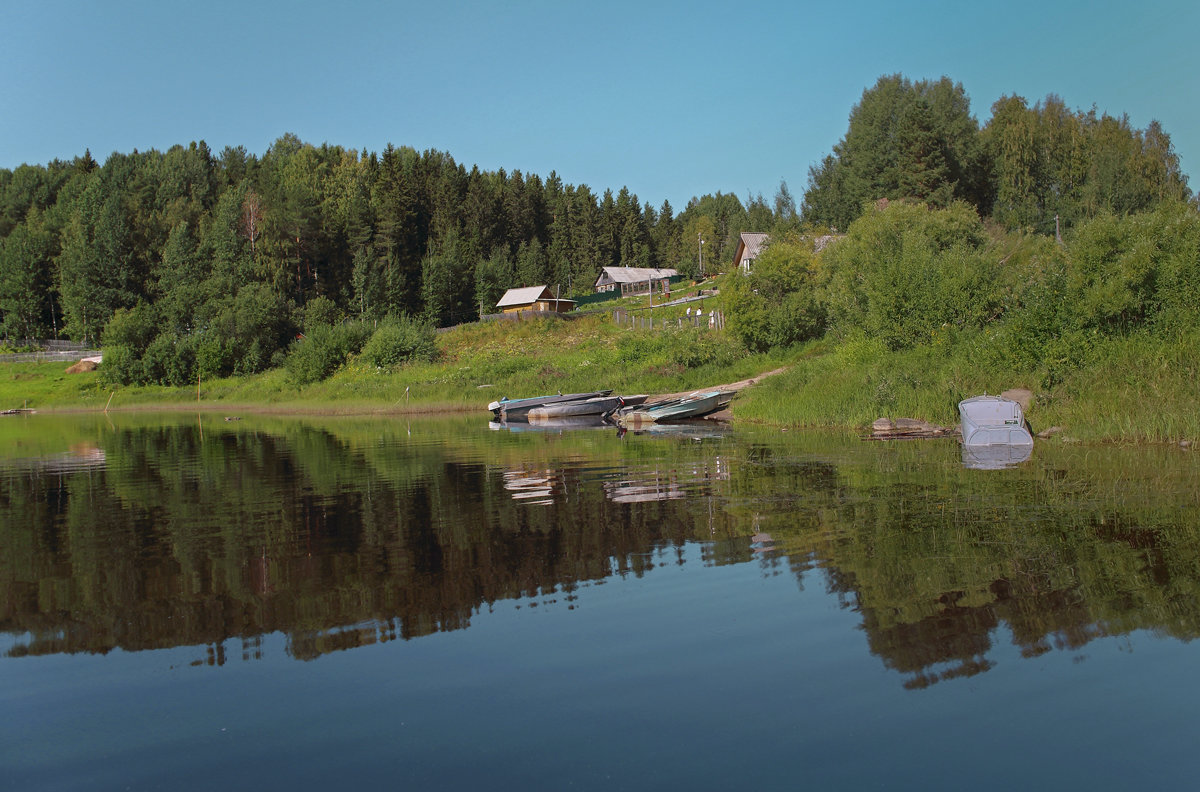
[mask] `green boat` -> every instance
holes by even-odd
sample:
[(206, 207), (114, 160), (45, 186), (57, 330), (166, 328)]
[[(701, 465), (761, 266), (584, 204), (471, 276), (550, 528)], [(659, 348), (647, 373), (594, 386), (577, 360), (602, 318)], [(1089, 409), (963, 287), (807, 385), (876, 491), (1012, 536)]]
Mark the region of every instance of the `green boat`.
[(698, 391), (683, 397), (644, 404), (636, 407), (619, 410), (613, 416), (621, 426), (634, 426), (645, 423), (664, 423), (702, 417), (724, 408), (732, 401), (735, 391), (712, 390), (714, 391)]

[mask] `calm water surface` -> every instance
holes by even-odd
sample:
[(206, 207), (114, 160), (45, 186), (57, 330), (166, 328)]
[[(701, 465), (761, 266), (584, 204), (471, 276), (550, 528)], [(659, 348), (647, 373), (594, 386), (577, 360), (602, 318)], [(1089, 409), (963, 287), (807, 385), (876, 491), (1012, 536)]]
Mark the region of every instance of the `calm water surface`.
[(742, 429), (650, 433), (507, 431), (474, 416), (449, 420), (290, 419), (114, 415), (0, 418), (0, 788), (17, 790), (385, 787), (412, 789), (1190, 789), (1199, 770), (1196, 717), (1200, 703), (1200, 466), (1197, 455), (1176, 449), (1038, 445), (1030, 459), (1008, 470), (972, 470), (952, 442), (866, 443), (843, 435)]

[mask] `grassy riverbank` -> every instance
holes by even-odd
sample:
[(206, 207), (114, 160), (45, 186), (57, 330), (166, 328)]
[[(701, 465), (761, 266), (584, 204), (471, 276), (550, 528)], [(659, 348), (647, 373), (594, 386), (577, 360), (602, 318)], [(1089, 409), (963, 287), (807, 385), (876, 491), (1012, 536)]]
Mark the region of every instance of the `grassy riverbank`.
[[(676, 392), (743, 380), (785, 366), (787, 371), (742, 392), (733, 406), (734, 419), (788, 427), (817, 426), (863, 429), (880, 416), (917, 418), (945, 425), (957, 423), (956, 403), (967, 396), (1025, 386), (1035, 394), (1027, 415), (1036, 431), (1061, 425), (1065, 441), (1173, 442), (1199, 439), (1200, 333), (1184, 334), (1168, 341), (1143, 335), (1097, 342), (1084, 364), (1068, 369), (1013, 370), (977, 362), (988, 339), (984, 333), (947, 337), (932, 345), (892, 352), (866, 339), (826, 340), (767, 354), (748, 354), (731, 336), (705, 328), (621, 329), (604, 315), (571, 321), (497, 322), (462, 326), (438, 337), (439, 361), (383, 370), (352, 362), (321, 383), (298, 387), (282, 368), (251, 377), (204, 381), (197, 388), (111, 387), (96, 372), (65, 374), (65, 363), (0, 365), (0, 409), (83, 410), (159, 408), (344, 413), (409, 413), (480, 410), (490, 400), (548, 392), (610, 388), (630, 394)], [(666, 309), (658, 321), (672, 317)]]
[[(460, 326), (438, 337), (439, 358), (433, 363), (413, 363), (388, 371), (352, 361), (323, 382), (300, 386), (281, 368), (257, 376), (201, 381), (198, 387), (109, 386), (98, 372), (65, 374), (66, 364), (7, 364), (0, 367), (0, 410), (27, 407), (44, 410), (115, 409), (159, 407), (244, 407), (249, 409), (336, 412), (416, 412), (477, 410), (494, 399), (560, 391), (566, 392), (608, 388), (627, 393), (658, 393), (688, 390), (744, 379), (785, 364), (794, 353), (747, 354), (741, 345), (723, 333), (678, 322), (687, 308), (655, 309), (657, 326), (653, 330), (620, 328), (605, 314), (568, 321), (494, 322)], [(663, 328), (661, 323), (670, 318), (671, 326)]]

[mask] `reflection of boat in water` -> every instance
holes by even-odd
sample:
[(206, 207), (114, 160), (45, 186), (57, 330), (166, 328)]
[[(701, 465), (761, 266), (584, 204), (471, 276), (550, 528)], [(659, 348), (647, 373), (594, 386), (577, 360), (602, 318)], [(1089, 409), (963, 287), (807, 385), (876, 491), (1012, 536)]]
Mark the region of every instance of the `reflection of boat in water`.
[(962, 456), (962, 464), (966, 467), (972, 469), (991, 470), (1002, 469), (1020, 464), (1028, 460), (1032, 456), (1033, 445), (1017, 444), (965, 445), (961, 446)]
[(530, 422), (585, 416), (602, 416), (620, 408), (642, 404), (649, 398), (645, 395), (623, 396), (613, 396), (609, 395), (582, 400), (565, 402), (536, 407), (528, 411), (527, 417)]
[(514, 500), (523, 501), (538, 505), (545, 505), (553, 503), (553, 492), (557, 476), (555, 472), (518, 470), (504, 471), (503, 476), (505, 489), (510, 492)]
[(622, 426), (633, 426), (644, 424), (661, 423), (702, 417), (724, 408), (732, 401), (735, 391), (711, 390), (713, 391), (698, 391), (680, 398), (648, 403), (629, 409), (618, 410), (614, 417)]
[(493, 431), (506, 430), (510, 432), (555, 432), (571, 430), (602, 429), (612, 429), (613, 425), (606, 421), (603, 415), (582, 415), (540, 420), (528, 422), (516, 421), (511, 423), (504, 421), (490, 421), (489, 426)]
[(615, 503), (637, 503), (683, 499), (699, 497), (716, 481), (728, 481), (730, 477), (729, 466), (719, 456), (688, 469), (628, 469), (622, 472), (621, 477), (604, 483), (605, 496)]
[(532, 409), (548, 405), (566, 402), (581, 401), (597, 397), (603, 397), (611, 394), (611, 389), (584, 393), (560, 394), (513, 399), (502, 398), (489, 404), (488, 408), (495, 417), (507, 420), (524, 417)]
[(604, 487), (606, 496), (610, 500), (615, 503), (634, 503), (681, 499), (686, 496), (685, 490), (681, 488), (678, 481), (672, 480), (655, 480), (651, 482), (620, 482), (606, 483)]
[(646, 435), (660, 437), (672, 437), (696, 440), (713, 439), (724, 437), (730, 429), (723, 423), (698, 419), (691, 419), (672, 423), (650, 423), (631, 425), (627, 427), (622, 427), (623, 431), (635, 435)]

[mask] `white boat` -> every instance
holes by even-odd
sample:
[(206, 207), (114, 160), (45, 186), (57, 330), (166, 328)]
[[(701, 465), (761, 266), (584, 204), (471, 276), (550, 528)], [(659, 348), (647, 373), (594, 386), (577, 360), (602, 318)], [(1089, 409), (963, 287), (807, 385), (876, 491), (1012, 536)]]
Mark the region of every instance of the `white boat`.
[(959, 404), (963, 447), (990, 446), (1033, 446), (1033, 440), (1020, 405), (1015, 401), (998, 396), (982, 395), (963, 400)]
[(539, 421), (573, 417), (605, 415), (619, 408), (644, 403), (649, 396), (643, 395), (632, 396), (605, 396), (573, 401), (568, 401), (536, 407), (528, 411), (527, 416), (528, 421)]

